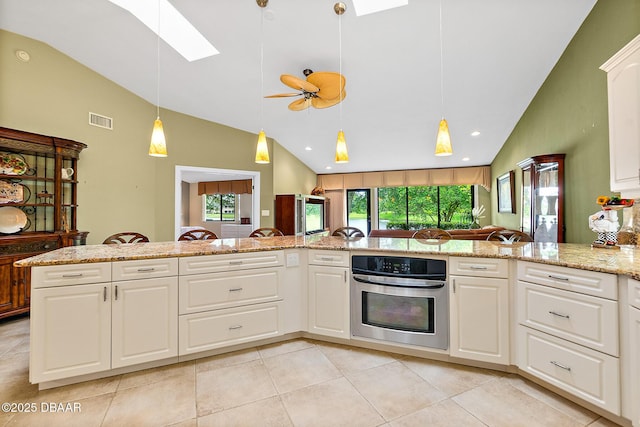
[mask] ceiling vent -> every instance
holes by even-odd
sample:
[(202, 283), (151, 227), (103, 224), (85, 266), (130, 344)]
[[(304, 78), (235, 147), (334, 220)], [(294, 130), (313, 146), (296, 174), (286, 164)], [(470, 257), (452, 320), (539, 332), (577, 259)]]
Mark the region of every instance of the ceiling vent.
[(111, 130), (113, 130), (113, 119), (109, 117), (103, 116), (95, 113), (89, 112), (89, 124), (95, 126)]

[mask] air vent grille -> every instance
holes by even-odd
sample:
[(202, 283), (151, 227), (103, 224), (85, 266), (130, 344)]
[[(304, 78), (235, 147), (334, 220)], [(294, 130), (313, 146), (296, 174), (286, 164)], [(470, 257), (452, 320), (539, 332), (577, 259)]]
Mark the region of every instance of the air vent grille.
[(101, 115), (95, 113), (89, 112), (89, 124), (95, 126), (111, 130), (113, 130), (113, 120), (112, 118)]

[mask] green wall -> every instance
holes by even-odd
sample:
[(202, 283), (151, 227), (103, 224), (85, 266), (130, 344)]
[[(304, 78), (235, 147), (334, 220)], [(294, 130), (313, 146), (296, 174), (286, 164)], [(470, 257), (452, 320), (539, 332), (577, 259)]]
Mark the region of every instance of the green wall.
[(534, 155), (554, 153), (565, 153), (565, 208), (566, 242), (591, 243), (596, 236), (588, 227), (587, 217), (598, 210), (595, 200), (598, 195), (609, 195), (608, 120), (606, 74), (599, 69), (601, 65), (640, 32), (640, 0), (599, 0), (536, 95), (510, 136), (492, 163), (493, 183), (497, 177), (510, 170), (516, 170), (516, 191), (517, 211), (515, 215), (498, 213), (495, 191), (492, 187), (492, 223), (517, 230), (520, 226), (520, 204), (522, 177), (517, 162)]
[[(78, 228), (89, 232), (88, 244), (101, 243), (105, 237), (115, 232), (135, 230), (149, 236), (152, 241), (174, 240), (174, 177), (175, 165), (258, 171), (261, 175), (261, 209), (270, 209), (270, 216), (261, 218), (261, 226), (272, 226), (274, 222), (273, 204), (276, 186), (279, 192), (309, 192), (307, 182), (315, 182), (315, 173), (273, 141), (269, 141), (272, 164), (258, 165), (254, 163), (256, 135), (168, 110), (161, 110), (169, 154), (168, 158), (152, 158), (147, 155), (149, 140), (156, 113), (156, 107), (45, 44), (10, 32), (0, 31), (0, 126), (71, 139), (86, 143), (89, 147), (81, 153), (77, 174), (79, 205)], [(90, 126), (87, 121), (89, 111), (114, 118), (114, 131)], [(31, 62), (24, 63), (17, 60), (15, 53), (19, 48), (31, 54)], [(298, 179), (278, 178), (281, 170), (295, 172)]]

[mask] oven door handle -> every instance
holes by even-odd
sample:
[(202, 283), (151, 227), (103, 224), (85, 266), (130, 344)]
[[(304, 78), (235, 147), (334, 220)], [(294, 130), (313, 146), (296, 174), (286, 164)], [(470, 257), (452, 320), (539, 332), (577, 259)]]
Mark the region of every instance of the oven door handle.
[(366, 276), (354, 274), (352, 276), (355, 281), (363, 283), (384, 286), (409, 287), (428, 289), (436, 289), (443, 288), (446, 284), (443, 282), (433, 283), (429, 281), (420, 279), (392, 278), (385, 276), (383, 281), (372, 280), (372, 276)]

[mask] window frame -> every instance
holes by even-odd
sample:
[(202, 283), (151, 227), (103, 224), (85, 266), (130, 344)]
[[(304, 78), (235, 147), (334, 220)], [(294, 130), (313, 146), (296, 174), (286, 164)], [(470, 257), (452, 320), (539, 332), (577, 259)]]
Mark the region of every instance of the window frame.
[[(227, 193), (225, 194), (219, 193), (215, 194), (203, 194), (202, 205), (202, 217), (204, 222), (210, 221), (217, 222), (238, 222), (238, 195), (233, 193)], [(209, 218), (207, 210), (207, 197), (215, 197), (219, 198), (219, 203), (220, 209), (219, 218)], [(223, 196), (233, 196), (233, 219), (225, 219), (224, 216)]]

